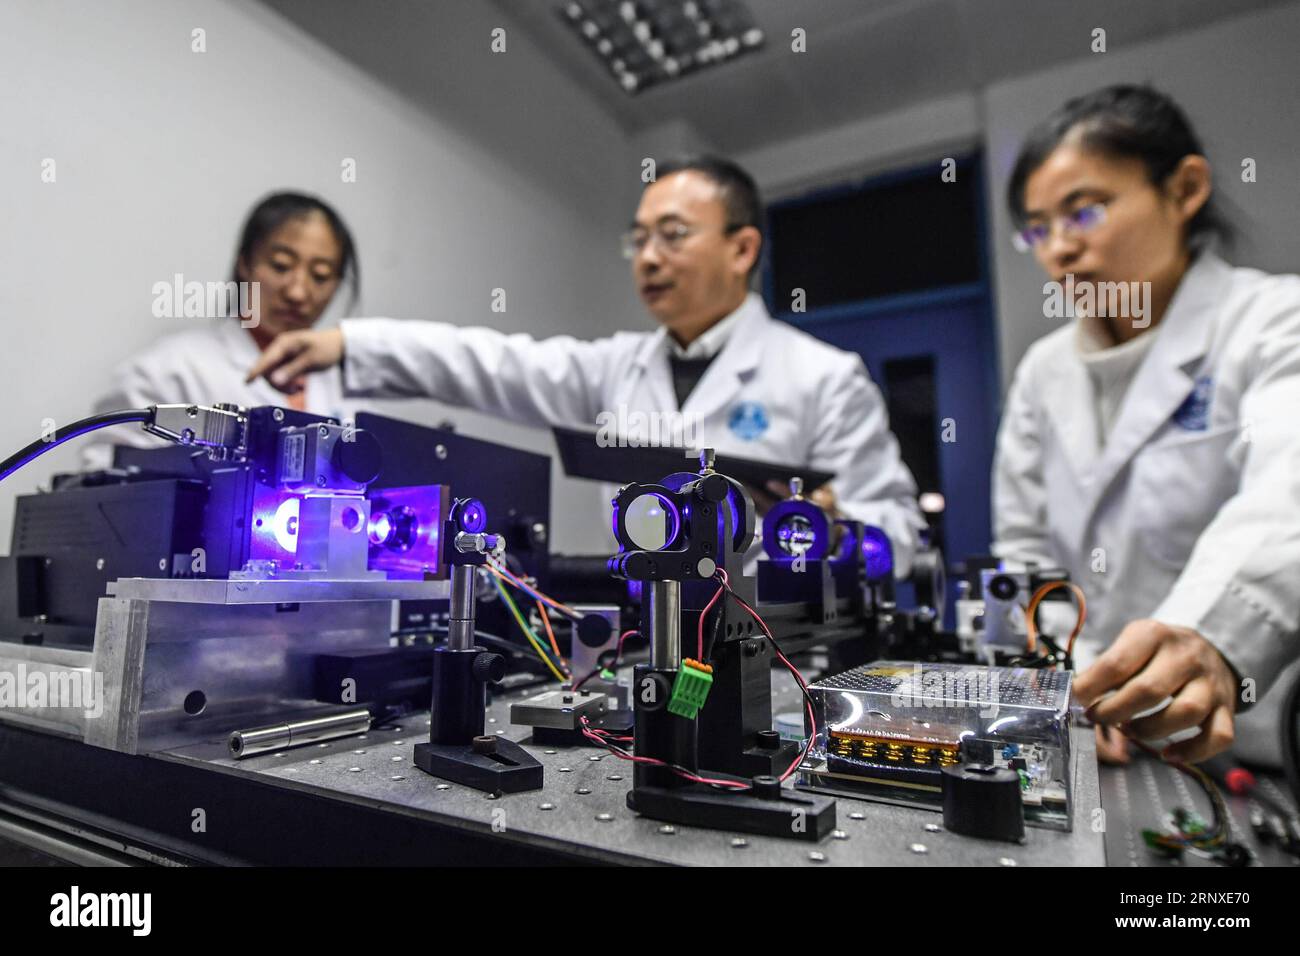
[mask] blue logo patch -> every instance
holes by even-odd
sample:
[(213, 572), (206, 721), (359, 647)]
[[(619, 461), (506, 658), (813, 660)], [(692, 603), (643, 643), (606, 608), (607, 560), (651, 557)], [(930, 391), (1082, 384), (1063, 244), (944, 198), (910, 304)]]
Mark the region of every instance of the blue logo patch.
[(1193, 390), (1174, 413), (1171, 419), (1180, 427), (1189, 431), (1205, 431), (1208, 427), (1213, 384), (1212, 377), (1203, 376), (1196, 379)]
[(760, 403), (749, 401), (744, 401), (733, 407), (729, 415), (728, 426), (733, 433), (743, 440), (752, 441), (760, 437), (768, 428), (770, 423), (765, 407)]

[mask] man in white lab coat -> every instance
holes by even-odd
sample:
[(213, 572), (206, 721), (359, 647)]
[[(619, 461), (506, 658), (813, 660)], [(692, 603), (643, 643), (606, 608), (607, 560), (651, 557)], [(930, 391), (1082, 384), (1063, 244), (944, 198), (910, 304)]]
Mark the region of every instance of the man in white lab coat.
[[(1089, 616), (1081, 650), (1076, 692), (1098, 721), (1139, 739), (1168, 741), (1168, 757), (1199, 760), (1232, 744), (1235, 712), (1262, 693), (1300, 649), (1300, 278), (1229, 267), (1203, 241), (1223, 226), (1211, 213), (1209, 166), (1184, 116), (1167, 97), (1146, 88), (1112, 87), (1072, 101), (1030, 136), (1008, 190), (1022, 249), (1031, 250), (1057, 287), (1066, 287), (1078, 319), (1035, 343), (1018, 367), (1003, 415), (994, 474), (995, 552), (1002, 558), (1064, 567), (1087, 594)], [(1133, 299), (1117, 312), (1094, 293), (1109, 284), (1132, 284)], [(1098, 739), (1103, 758), (1126, 759), (1123, 739), (1105, 731)]]
[(848, 517), (882, 527), (894, 543), (899, 573), (907, 571), (922, 523), (915, 500), (916, 488), (889, 429), (884, 402), (860, 359), (771, 318), (748, 284), (762, 248), (761, 208), (753, 179), (729, 161), (702, 158), (659, 167), (657, 179), (646, 187), (624, 246), (642, 302), (661, 327), (653, 332), (622, 332), (590, 342), (559, 336), (539, 341), (529, 336), (441, 323), (376, 319), (347, 320), (337, 330), (293, 332), (276, 339), (250, 371), (250, 380), (265, 373), (276, 386), (291, 390), (295, 377), (342, 363), (346, 393), (353, 396), (426, 396), (539, 426), (597, 426), (611, 417), (623, 421), (633, 414), (678, 412), (693, 425), (697, 443), (726, 453), (829, 470), (837, 475), (820, 502)]

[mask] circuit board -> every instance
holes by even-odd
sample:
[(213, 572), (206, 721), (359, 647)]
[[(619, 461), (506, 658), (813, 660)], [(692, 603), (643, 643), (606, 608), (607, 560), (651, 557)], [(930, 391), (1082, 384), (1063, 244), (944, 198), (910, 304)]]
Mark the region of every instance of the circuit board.
[(810, 789), (908, 804), (941, 805), (943, 769), (966, 761), (1012, 770), (1019, 776), (1027, 824), (1067, 830), (1071, 825), (1068, 740), (1070, 674), (1062, 672), (952, 665), (876, 662), (816, 683), (810, 689), (818, 711), (818, 739), (808, 764), (801, 770), (800, 784)]

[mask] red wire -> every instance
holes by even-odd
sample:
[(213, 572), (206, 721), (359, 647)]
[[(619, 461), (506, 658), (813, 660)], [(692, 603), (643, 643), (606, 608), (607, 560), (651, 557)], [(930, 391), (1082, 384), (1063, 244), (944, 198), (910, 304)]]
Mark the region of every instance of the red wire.
[[(635, 634), (640, 634), (637, 630), (633, 629), (624, 632), (620, 637), (616, 647), (616, 656), (613, 662), (609, 665), (610, 669), (616, 668), (621, 660), (623, 645), (627, 638)], [(593, 677), (606, 668), (599, 666), (598, 667), (588, 674), (575, 684), (573, 690), (578, 690)]]
[(632, 762), (668, 768), (675, 774), (692, 782), (727, 787), (735, 789), (751, 789), (751, 785), (740, 781), (704, 777), (690, 773), (659, 759), (630, 754), (608, 743), (591, 730), (587, 719), (584, 715), (582, 719), (583, 734), (619, 758)]
[(705, 663), (704, 658), (704, 631), (705, 621), (709, 612), (727, 588), (725, 581), (725, 571), (719, 569), (719, 573), (724, 576), (724, 583), (719, 587), (700, 614), (698, 624), (697, 660), (701, 663)]
[(768, 627), (759, 614), (731, 589), (725, 578), (725, 572), (721, 572), (724, 576), (723, 586), (732, 598), (754, 618), (774, 648), (775, 655), (791, 673), (805, 694), (804, 705), (809, 719), (810, 735), (804, 750), (800, 753), (779, 779), (784, 782), (808, 756), (815, 741), (817, 732), (814, 711), (808, 698), (809, 692), (808, 685), (799, 671), (788, 659), (781, 650)]
[(621, 736), (615, 735), (608, 731), (599, 728), (589, 727), (588, 729), (593, 733), (598, 735), (604, 739), (630, 742), (634, 741), (634, 737), (628, 736)]
[[(782, 652), (768, 626), (757, 611), (731, 589), (726, 571), (720, 567), (717, 572), (721, 585), (700, 614), (698, 625), (698, 659), (703, 662), (703, 629), (707, 614), (725, 591), (756, 621), (772, 645), (776, 656), (790, 672), (804, 693), (805, 709), (809, 719), (810, 734), (806, 746), (779, 778), (783, 782), (791, 776), (808, 755), (816, 739), (816, 726), (815, 713), (809, 699), (809, 688), (801, 673)], [(752, 789), (752, 785), (736, 781), (702, 777), (692, 774), (656, 758), (629, 754), (610, 744), (609, 740), (628, 740), (632, 738), (620, 738), (590, 727), (587, 717), (582, 717), (582, 731), (585, 736), (621, 759), (649, 765), (666, 767), (677, 775), (693, 782), (739, 789)], [(622, 641), (633, 632), (629, 631), (620, 638), (619, 648), (621, 652)]]

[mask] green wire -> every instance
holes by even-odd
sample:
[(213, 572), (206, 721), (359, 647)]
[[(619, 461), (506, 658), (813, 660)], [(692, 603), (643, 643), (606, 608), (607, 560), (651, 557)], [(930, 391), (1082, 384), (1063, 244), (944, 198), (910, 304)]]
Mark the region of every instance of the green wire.
[(539, 639), (528, 624), (514, 601), (502, 585), (499, 579), (495, 575), (491, 577), (496, 588), (522, 630), (544, 662), (555, 672), (560, 671), (545, 653)]

